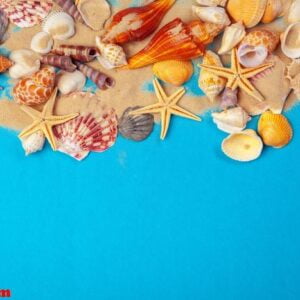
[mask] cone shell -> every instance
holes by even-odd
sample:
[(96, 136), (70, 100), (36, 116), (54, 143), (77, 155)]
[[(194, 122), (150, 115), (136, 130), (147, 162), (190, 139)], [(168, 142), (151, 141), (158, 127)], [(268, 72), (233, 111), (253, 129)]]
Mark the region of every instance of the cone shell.
[[(207, 96), (212, 102), (215, 101), (216, 97), (220, 94), (225, 87), (226, 83), (225, 79), (220, 77), (205, 70), (201, 70), (200, 72), (199, 81), (199, 86), (204, 92)], [(203, 59), (203, 64), (208, 65), (218, 66), (222, 67), (223, 66), (221, 61), (218, 55), (211, 51), (207, 51)]]
[(267, 0), (228, 0), (227, 7), (227, 11), (230, 15), (236, 22), (241, 21), (243, 22), (246, 28), (251, 28), (257, 25), (261, 20), (264, 14), (267, 4)]
[(168, 60), (167, 61), (159, 62), (153, 65), (153, 72), (155, 76), (156, 76), (160, 79), (168, 83), (172, 84), (176, 86), (180, 86), (187, 82), (191, 77), (193, 74), (194, 68), (193, 70), (193, 65), (190, 61)]
[(290, 24), (300, 22), (300, 1), (298, 0), (294, 0), (291, 5), (287, 14), (287, 22)]
[(207, 22), (224, 26), (224, 27), (229, 25), (231, 23), (227, 14), (224, 8), (220, 7), (201, 7), (193, 5), (192, 8), (194, 14), (198, 17), (204, 22)]
[(2, 73), (8, 70), (13, 64), (13, 62), (11, 60), (4, 56), (0, 55), (0, 73)]
[(267, 3), (266, 9), (264, 13), (263, 17), (261, 21), (264, 23), (270, 23), (280, 16), (283, 10), (282, 0), (268, 0)]
[(69, 94), (73, 92), (80, 91), (84, 88), (86, 82), (86, 78), (84, 74), (77, 70), (73, 72), (69, 72), (63, 71), (59, 72), (56, 79), (57, 86), (61, 94)]
[(31, 49), (36, 52), (42, 54), (46, 54), (50, 52), (53, 46), (54, 40), (53, 42), (52, 36), (45, 32), (40, 32), (33, 36), (33, 37), (31, 41)]
[(197, 0), (197, 3), (201, 5), (202, 6), (207, 6), (211, 7), (220, 6), (225, 7), (225, 6), (227, 2), (227, 0)]
[(222, 149), (225, 155), (226, 155), (232, 159), (242, 162), (247, 162), (255, 160), (260, 157), (261, 153), (263, 149), (263, 143), (261, 139), (254, 130), (249, 129), (241, 132), (232, 134), (223, 141), (222, 145)]
[(276, 148), (281, 148), (287, 145), (291, 140), (293, 136), (293, 131), (291, 126), (287, 118), (280, 114), (275, 114), (269, 111), (267, 111), (261, 115), (258, 125), (258, 131), (263, 140), (264, 144)]
[(283, 52), (287, 57), (295, 59), (296, 58), (300, 58), (300, 22), (296, 23), (294, 23), (288, 26), (284, 33), (281, 36), (281, 47)]
[(44, 134), (40, 131), (38, 131), (25, 138), (21, 138), (22, 144), (24, 150), (26, 155), (29, 155), (37, 152), (42, 150), (44, 146), (45, 142), (45, 138)]

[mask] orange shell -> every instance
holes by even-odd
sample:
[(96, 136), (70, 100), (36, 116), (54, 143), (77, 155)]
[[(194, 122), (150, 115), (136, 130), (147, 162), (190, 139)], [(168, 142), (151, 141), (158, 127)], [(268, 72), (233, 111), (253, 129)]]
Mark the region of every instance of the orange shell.
[(276, 19), (278, 17), (279, 17), (283, 10), (282, 0), (268, 0), (267, 3), (266, 9), (264, 13), (263, 17), (261, 21), (266, 24), (269, 23), (270, 23)]
[(13, 64), (13, 62), (4, 56), (1, 56), (0, 54), (0, 73), (2, 73), (9, 69)]
[(45, 67), (39, 71), (32, 76), (21, 79), (13, 89), (13, 95), (16, 102), (20, 104), (29, 105), (36, 105), (45, 103), (50, 97), (54, 88), (55, 78), (55, 73), (53, 68), (49, 67)]

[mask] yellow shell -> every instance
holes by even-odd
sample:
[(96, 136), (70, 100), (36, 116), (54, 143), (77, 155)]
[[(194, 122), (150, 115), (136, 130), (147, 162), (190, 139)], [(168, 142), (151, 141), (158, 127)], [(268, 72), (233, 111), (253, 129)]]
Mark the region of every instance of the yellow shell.
[(168, 60), (160, 62), (154, 64), (153, 67), (153, 71), (154, 75), (158, 77), (160, 79), (168, 83), (172, 84), (176, 86), (180, 86), (182, 85), (190, 79), (193, 74), (194, 70), (193, 69), (193, 64), (189, 61), (171, 60)]
[(293, 136), (293, 130), (288, 120), (283, 115), (279, 114), (275, 114), (270, 111), (267, 111), (261, 115), (258, 125), (258, 131), (263, 140), (264, 144), (276, 148), (281, 148), (287, 145), (291, 140)]
[(257, 25), (261, 20), (264, 14), (268, 0), (229, 0), (227, 6), (227, 11), (230, 15), (236, 22), (241, 21), (244, 23), (245, 27), (250, 28), (251, 28)]
[(263, 17), (261, 21), (266, 24), (266, 23), (270, 23), (276, 19), (278, 17), (279, 17), (283, 10), (283, 6), (281, 0), (268, 0), (267, 3), (266, 9), (264, 13)]

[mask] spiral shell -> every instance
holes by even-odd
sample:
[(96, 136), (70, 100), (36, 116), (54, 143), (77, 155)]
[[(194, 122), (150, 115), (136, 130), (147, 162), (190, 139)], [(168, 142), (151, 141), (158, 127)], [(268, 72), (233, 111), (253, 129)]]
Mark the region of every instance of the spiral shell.
[(54, 40), (53, 42), (52, 36), (45, 32), (40, 32), (33, 36), (33, 37), (31, 41), (31, 49), (36, 52), (42, 54), (46, 54), (50, 52), (53, 46)]
[(46, 65), (48, 65), (59, 68), (66, 71), (71, 72), (75, 71), (77, 67), (75, 66), (77, 65), (73, 64), (72, 60), (69, 56), (65, 56), (53, 55), (49, 54), (49, 55), (44, 56), (41, 58), (41, 62)]
[(193, 4), (192, 9), (194, 13), (194, 14), (198, 16), (203, 22), (206, 22), (220, 25), (224, 26), (224, 27), (229, 25), (231, 23), (225, 9), (221, 7), (204, 7), (194, 6)]
[(42, 131), (38, 131), (29, 136), (21, 139), (23, 148), (25, 150), (25, 154), (28, 155), (35, 153), (42, 150), (44, 146), (45, 142), (45, 137)]

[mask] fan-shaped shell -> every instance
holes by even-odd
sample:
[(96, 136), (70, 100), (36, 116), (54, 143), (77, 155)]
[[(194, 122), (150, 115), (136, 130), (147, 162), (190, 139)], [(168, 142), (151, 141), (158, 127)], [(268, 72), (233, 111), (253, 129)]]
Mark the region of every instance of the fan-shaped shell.
[(25, 152), (26, 155), (29, 155), (42, 150), (44, 146), (45, 142), (45, 137), (43, 133), (44, 132), (38, 131), (25, 138), (23, 138), (21, 139), (23, 148)]
[(192, 8), (194, 14), (198, 16), (202, 21), (220, 25), (224, 26), (224, 27), (229, 25), (231, 23), (225, 9), (221, 7), (201, 7), (193, 5)]
[(283, 10), (282, 0), (268, 0), (267, 3), (266, 9), (264, 13), (263, 17), (261, 21), (264, 23), (270, 23), (280, 16)]
[(46, 54), (50, 52), (53, 46), (54, 41), (50, 34), (49, 34), (46, 32), (40, 32), (33, 36), (33, 37), (31, 41), (31, 49), (37, 53)]
[(281, 46), (283, 53), (287, 56), (291, 58), (299, 58), (300, 56), (300, 22), (296, 23), (294, 23), (289, 25), (281, 37)]
[(73, 92), (80, 91), (84, 88), (86, 80), (86, 79), (85, 75), (81, 72), (77, 70), (73, 71), (75, 72), (68, 72), (62, 71), (58, 73), (57, 78), (57, 86), (59, 90), (62, 94), (69, 94)]
[(0, 55), (0, 73), (2, 73), (8, 70), (13, 64), (13, 62), (11, 60), (4, 56)]

